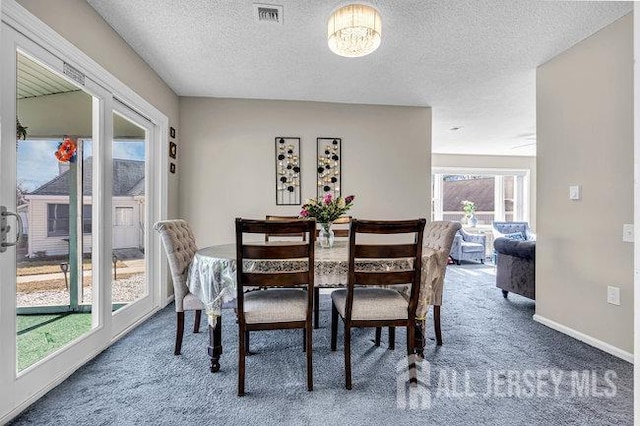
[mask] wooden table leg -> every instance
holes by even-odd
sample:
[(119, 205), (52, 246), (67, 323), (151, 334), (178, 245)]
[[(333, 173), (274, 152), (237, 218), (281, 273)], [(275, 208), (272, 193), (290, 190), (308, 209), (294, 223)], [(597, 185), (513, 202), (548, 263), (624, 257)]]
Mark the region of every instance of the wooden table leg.
[(209, 333), (209, 339), (208, 354), (211, 359), (211, 363), (210, 370), (213, 374), (220, 370), (220, 365), (219, 360), (222, 353), (221, 334), (221, 317), (217, 315), (215, 326), (208, 325)]
[(415, 319), (415, 352), (420, 358), (424, 358), (424, 352), (425, 340), (424, 336), (425, 326), (425, 320), (419, 320)]

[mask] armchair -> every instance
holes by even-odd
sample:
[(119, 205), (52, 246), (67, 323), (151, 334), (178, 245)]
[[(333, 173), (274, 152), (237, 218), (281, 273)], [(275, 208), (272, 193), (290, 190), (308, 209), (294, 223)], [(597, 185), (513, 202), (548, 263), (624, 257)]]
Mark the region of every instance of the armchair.
[(484, 263), (486, 247), (486, 236), (483, 234), (473, 234), (468, 232), (461, 228), (459, 229), (454, 238), (451, 248), (450, 255), (455, 262), (460, 265), (461, 260), (478, 261)]

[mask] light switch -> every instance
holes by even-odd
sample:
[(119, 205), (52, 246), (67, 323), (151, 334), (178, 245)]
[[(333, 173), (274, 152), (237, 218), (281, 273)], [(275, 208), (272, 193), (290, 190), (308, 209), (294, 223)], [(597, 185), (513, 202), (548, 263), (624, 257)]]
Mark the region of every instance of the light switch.
[(570, 186), (569, 191), (569, 199), (572, 200), (580, 200), (581, 196), (581, 190), (580, 185), (573, 185), (575, 186)]
[(612, 286), (608, 286), (607, 289), (607, 302), (610, 304), (616, 305), (620, 306), (620, 289), (617, 287)]
[(632, 224), (623, 224), (623, 242), (634, 242), (634, 225)]

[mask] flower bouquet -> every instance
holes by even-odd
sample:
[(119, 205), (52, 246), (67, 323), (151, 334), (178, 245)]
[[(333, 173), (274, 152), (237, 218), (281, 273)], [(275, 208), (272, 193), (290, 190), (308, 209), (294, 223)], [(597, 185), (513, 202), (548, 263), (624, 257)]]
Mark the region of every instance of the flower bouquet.
[(313, 217), (320, 225), (320, 230), (319, 239), (321, 247), (331, 247), (333, 244), (333, 232), (331, 229), (331, 224), (351, 208), (355, 196), (351, 195), (344, 198), (340, 197), (335, 198), (330, 193), (315, 199), (308, 199), (303, 206), (299, 216), (303, 218), (308, 218)]
[(478, 221), (474, 214), (477, 208), (474, 202), (468, 200), (464, 200), (460, 202), (463, 206), (463, 211), (465, 212), (465, 216), (467, 223), (473, 227), (475, 227), (476, 226)]

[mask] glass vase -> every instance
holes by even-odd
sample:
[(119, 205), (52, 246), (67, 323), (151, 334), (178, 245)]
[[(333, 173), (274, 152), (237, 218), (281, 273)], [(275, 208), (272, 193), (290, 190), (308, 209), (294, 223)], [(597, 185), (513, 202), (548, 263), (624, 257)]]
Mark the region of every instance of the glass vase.
[(329, 248), (333, 247), (334, 241), (334, 232), (331, 228), (332, 223), (320, 223), (320, 228), (318, 238), (319, 243), (322, 248)]

